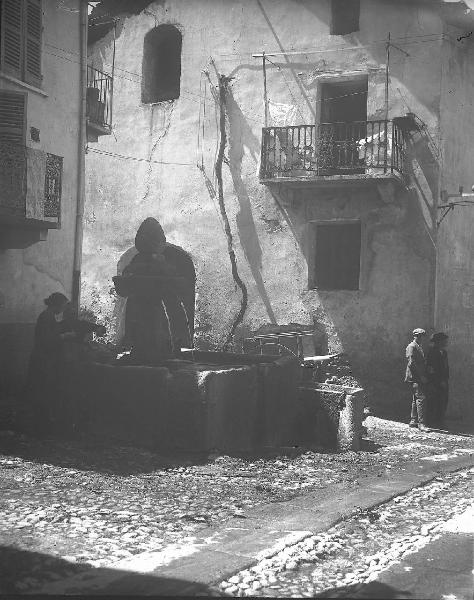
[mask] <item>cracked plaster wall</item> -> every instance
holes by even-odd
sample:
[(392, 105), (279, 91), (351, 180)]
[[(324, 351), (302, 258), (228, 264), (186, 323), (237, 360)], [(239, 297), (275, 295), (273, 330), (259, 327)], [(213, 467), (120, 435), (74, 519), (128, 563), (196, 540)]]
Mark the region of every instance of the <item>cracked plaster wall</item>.
[[(203, 349), (221, 345), (240, 306), (240, 297), (232, 279), (225, 238), (217, 207), (213, 169), (218, 138), (215, 105), (202, 70), (208, 68), (215, 84), (216, 77), (207, 60), (212, 56), (220, 73), (234, 77), (227, 106), (229, 124), (228, 165), (224, 164), (224, 197), (234, 237), (239, 270), (249, 290), (249, 305), (239, 336), (247, 335), (265, 325), (297, 323), (321, 328), (330, 348), (342, 348), (353, 357), (364, 383), (374, 390), (374, 401), (382, 405), (397, 404), (407, 411), (408, 393), (401, 388), (405, 347), (414, 326), (432, 327), (434, 254), (431, 240), (436, 175), (415, 164), (421, 174), (406, 194), (374, 189), (348, 194), (339, 190), (303, 192), (304, 199), (288, 201), (285, 190), (270, 190), (257, 181), (263, 113), (261, 60), (251, 58), (252, 52), (314, 47), (330, 49), (366, 44), (391, 32), (392, 38), (440, 33), (443, 28), (434, 8), (423, 3), (361, 2), (360, 31), (343, 37), (329, 35), (329, 3), (311, 0), (236, 0), (225, 4), (218, 0), (200, 0), (199, 7), (183, 0), (151, 3), (145, 14), (123, 17), (118, 27), (113, 136), (100, 138), (97, 148), (137, 157), (149, 157), (152, 148), (154, 161), (189, 162), (188, 166), (148, 164), (93, 154), (87, 157), (87, 189), (82, 298), (86, 307), (101, 306), (106, 320), (113, 312), (113, 298), (109, 293), (120, 256), (131, 247), (139, 223), (148, 216), (159, 218), (170, 242), (180, 246), (191, 254), (196, 267), (196, 344)], [(343, 73), (366, 72), (369, 79), (368, 118), (383, 117), (385, 46), (381, 44), (354, 51), (272, 58), (267, 70), (269, 99), (286, 107), (286, 124), (313, 123), (318, 115), (319, 84)], [(307, 250), (304, 233), (308, 218), (317, 219), (325, 215), (340, 218), (360, 217), (366, 221), (365, 291), (358, 293), (327, 293), (323, 299), (308, 288)], [(408, 47), (411, 57), (392, 51), (389, 117), (415, 111), (423, 120), (431, 137), (438, 140), (441, 42), (436, 39)], [(140, 103), (140, 77), (144, 35), (159, 23), (176, 23), (183, 35), (181, 95), (170, 110), (169, 102), (149, 107)], [(91, 48), (91, 58), (97, 67), (111, 68), (112, 38), (110, 33)], [(201, 146), (197, 149), (197, 130), (205, 124)], [(194, 165), (202, 159), (206, 177)]]

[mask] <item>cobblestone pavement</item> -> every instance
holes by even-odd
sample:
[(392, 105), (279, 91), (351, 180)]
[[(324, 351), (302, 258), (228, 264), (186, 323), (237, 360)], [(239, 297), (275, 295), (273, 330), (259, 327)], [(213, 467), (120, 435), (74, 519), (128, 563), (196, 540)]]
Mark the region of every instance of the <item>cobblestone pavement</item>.
[[(223, 456), (168, 458), (132, 448), (107, 448), (96, 443), (31, 440), (3, 433), (0, 437), (0, 546), (63, 559), (71, 566), (70, 574), (66, 568), (61, 576), (76, 573), (79, 567), (108, 567), (120, 560), (145, 551), (158, 551), (173, 545), (191, 544), (201, 530), (210, 525), (220, 525), (232, 517), (246, 518), (246, 509), (263, 504), (286, 500), (313, 489), (329, 488), (334, 483), (343, 483), (352, 490), (360, 477), (369, 474), (385, 474), (386, 470), (421, 457), (472, 447), (472, 438), (440, 433), (422, 433), (403, 425), (371, 417), (366, 420), (368, 436), (363, 452), (330, 453), (317, 449), (290, 449), (285, 453), (248, 458)], [(47, 569), (44, 562), (35, 569), (30, 565), (23, 571), (3, 558), (0, 567), (0, 593), (29, 592), (58, 577), (53, 568)]]
[(313, 535), (292, 546), (286, 548), (274, 556), (261, 561), (249, 569), (241, 572), (220, 584), (221, 591), (230, 596), (312, 597), (330, 589), (375, 581), (380, 573), (408, 555), (417, 551), (442, 535), (448, 520), (469, 510), (474, 518), (472, 496), (474, 469), (466, 469), (437, 479), (426, 485), (415, 488), (409, 492), (371, 510), (363, 511), (343, 521), (320, 535)]

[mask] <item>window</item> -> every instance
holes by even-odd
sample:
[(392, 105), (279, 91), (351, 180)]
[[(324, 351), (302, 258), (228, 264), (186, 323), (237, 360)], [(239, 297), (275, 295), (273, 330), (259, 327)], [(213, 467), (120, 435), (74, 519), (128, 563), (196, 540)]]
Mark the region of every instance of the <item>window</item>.
[(322, 290), (359, 290), (361, 236), (361, 227), (360, 222), (340, 223), (332, 222), (330, 223), (319, 223), (314, 225), (315, 242), (313, 246), (313, 271), (310, 278), (310, 287)]
[(41, 66), (42, 5), (40, 0), (0, 0), (0, 66), (2, 71), (35, 86), (40, 86), (42, 81)]
[(142, 69), (142, 103), (150, 103), (174, 100), (180, 97), (181, 59), (182, 37), (178, 29), (171, 25), (161, 25), (148, 32), (145, 36)]
[(359, 30), (360, 0), (331, 0), (331, 28), (330, 33), (333, 35), (345, 35)]
[(15, 144), (23, 145), (25, 141), (26, 119), (26, 101), (27, 95), (24, 93), (0, 90), (0, 142), (9, 142)]

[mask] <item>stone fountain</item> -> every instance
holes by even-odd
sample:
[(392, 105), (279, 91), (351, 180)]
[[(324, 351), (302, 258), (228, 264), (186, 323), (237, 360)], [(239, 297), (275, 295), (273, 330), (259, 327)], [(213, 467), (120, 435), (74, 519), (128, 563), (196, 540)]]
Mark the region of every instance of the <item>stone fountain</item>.
[[(328, 445), (337, 446), (338, 439), (345, 440), (337, 432), (344, 424), (344, 398), (350, 398), (343, 390), (327, 405), (301, 387), (301, 368), (296, 357), (182, 350), (177, 329), (181, 310), (190, 329), (182, 294), (185, 284), (171, 261), (166, 258), (167, 239), (158, 221), (148, 217), (139, 227), (135, 240), (136, 254), (120, 275), (112, 278), (118, 295), (127, 299), (125, 325), (125, 335), (131, 348), (127, 356), (104, 363), (91, 362), (78, 365), (70, 373), (65, 405), (74, 405), (82, 415), (80, 426), (84, 433), (117, 443), (129, 443), (163, 451), (221, 451), (229, 453), (253, 452), (264, 447), (278, 447), (317, 442), (318, 432), (334, 430), (334, 435), (328, 440)], [(356, 430), (349, 443), (342, 446), (357, 449), (358, 435)], [(306, 434), (303, 427), (313, 422)]]

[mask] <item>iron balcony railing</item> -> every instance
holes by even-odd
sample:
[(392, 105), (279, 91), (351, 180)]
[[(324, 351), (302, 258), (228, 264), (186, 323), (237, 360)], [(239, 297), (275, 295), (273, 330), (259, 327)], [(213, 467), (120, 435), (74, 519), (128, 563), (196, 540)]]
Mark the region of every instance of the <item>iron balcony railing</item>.
[(86, 114), (89, 124), (97, 126), (102, 129), (111, 129), (112, 119), (113, 80), (111, 76), (88, 65), (87, 72), (87, 103)]
[(405, 172), (406, 145), (402, 130), (394, 121), (382, 120), (342, 123), (322, 123), (318, 125), (304, 125), (263, 128), (261, 158), (260, 179), (269, 179), (287, 177), (304, 177), (345, 174), (372, 174), (397, 172), (402, 176)]

